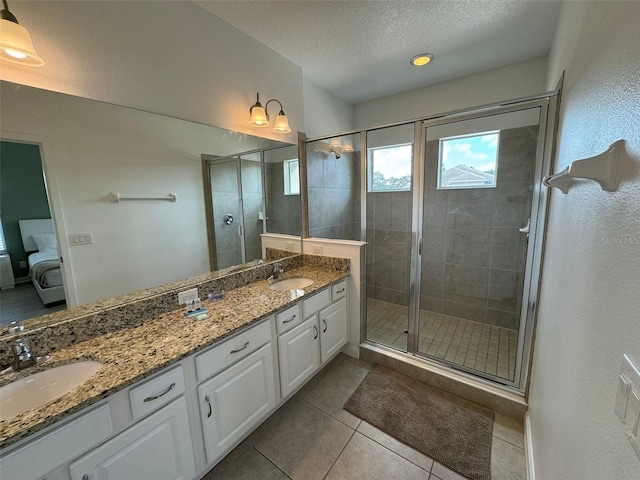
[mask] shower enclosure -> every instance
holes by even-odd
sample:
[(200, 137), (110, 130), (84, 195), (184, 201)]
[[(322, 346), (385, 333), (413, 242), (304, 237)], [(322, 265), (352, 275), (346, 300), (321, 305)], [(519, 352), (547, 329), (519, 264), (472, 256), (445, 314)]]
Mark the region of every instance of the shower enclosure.
[[(531, 345), (546, 209), (545, 191), (541, 187), (542, 176), (549, 173), (556, 96), (551, 95), (533, 99), (360, 132), (361, 238), (366, 241), (366, 306), (362, 326), (363, 341), (522, 392), (525, 388)], [(330, 145), (333, 139), (322, 139), (309, 143), (307, 150), (310, 156), (319, 141)], [(310, 225), (315, 219), (311, 191), (309, 197)], [(310, 185), (315, 181), (310, 167), (308, 173)], [(348, 238), (326, 233), (333, 238)]]
[(218, 270), (260, 259), (262, 255), (261, 234), (268, 232), (299, 236), (301, 229), (299, 164), (297, 145), (288, 145), (281, 147), (249, 152), (226, 157), (202, 154), (207, 210), (211, 269)]

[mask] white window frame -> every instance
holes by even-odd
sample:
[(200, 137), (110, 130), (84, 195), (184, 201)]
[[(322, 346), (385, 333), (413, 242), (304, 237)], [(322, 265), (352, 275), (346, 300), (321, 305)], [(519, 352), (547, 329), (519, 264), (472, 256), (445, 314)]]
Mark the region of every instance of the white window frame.
[[(472, 189), (497, 188), (498, 180), (499, 145), (500, 137), (500, 130), (492, 130), (490, 131), (478, 132), (474, 133), (440, 138), (439, 141), (438, 160), (437, 175), (437, 190), (449, 190)], [(480, 137), (494, 134), (498, 136), (498, 143), (496, 146), (494, 183), (489, 185), (485, 184), (480, 184), (476, 185), (470, 184), (462, 184), (458, 186), (441, 186), (441, 179), (443, 171), (442, 166), (443, 148), (445, 142), (459, 139)]]
[[(387, 145), (376, 147), (367, 148), (368, 153), (367, 156), (367, 193), (399, 192), (404, 192), (411, 191), (413, 179), (413, 143), (401, 143), (403, 144)], [(374, 152), (376, 151), (402, 147), (409, 146), (411, 149), (411, 153), (409, 161), (410, 163), (410, 179), (408, 188), (382, 189), (373, 189), (373, 175), (374, 171), (373, 168)]]
[[(299, 159), (296, 159), (283, 160), (284, 191), (284, 195), (300, 195), (300, 186), (299, 163)], [(292, 183), (292, 177), (295, 171), (296, 181)], [(292, 186), (294, 189), (297, 185), (297, 191), (292, 190)], [(295, 162), (295, 166), (292, 172), (292, 166)]]

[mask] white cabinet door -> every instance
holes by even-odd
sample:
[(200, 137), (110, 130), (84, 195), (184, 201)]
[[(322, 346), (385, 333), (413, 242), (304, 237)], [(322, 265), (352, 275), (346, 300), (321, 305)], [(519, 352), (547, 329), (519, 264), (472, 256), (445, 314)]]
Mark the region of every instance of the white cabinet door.
[(341, 299), (320, 312), (319, 315), (319, 326), (321, 333), (321, 361), (323, 364), (337, 353), (347, 342), (346, 297)]
[(316, 314), (301, 324), (282, 335), (278, 339), (278, 349), (280, 372), (281, 393), (284, 398), (310, 377), (319, 368), (319, 332), (316, 322)]
[(137, 423), (120, 434), (78, 459), (69, 466), (72, 480), (114, 480), (137, 479), (170, 480), (192, 480), (196, 473), (189, 428), (189, 423), (185, 398), (181, 397), (154, 414)]
[(204, 383), (197, 388), (205, 443), (205, 449), (208, 463), (212, 463), (220, 457), (223, 452), (235, 442), (243, 437), (275, 407), (275, 395), (272, 348), (270, 343), (255, 352)]

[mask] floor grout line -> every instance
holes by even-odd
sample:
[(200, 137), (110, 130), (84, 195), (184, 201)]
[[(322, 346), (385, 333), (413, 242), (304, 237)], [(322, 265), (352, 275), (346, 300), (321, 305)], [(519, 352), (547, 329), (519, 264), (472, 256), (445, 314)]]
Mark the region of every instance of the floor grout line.
[(326, 479), (337, 462), (340, 458), (342, 454), (343, 454), (349, 443), (353, 438), (357, 430), (354, 429), (351, 435), (340, 452), (323, 478), (324, 479)]

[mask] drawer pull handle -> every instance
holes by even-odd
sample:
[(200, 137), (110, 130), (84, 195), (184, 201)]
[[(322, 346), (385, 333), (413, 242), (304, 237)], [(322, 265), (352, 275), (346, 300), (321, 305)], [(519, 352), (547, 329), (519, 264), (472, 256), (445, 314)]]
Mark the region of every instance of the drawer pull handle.
[(229, 353), (233, 354), (237, 353), (245, 349), (249, 346), (250, 342), (248, 340), (244, 345), (244, 346), (238, 349), (231, 350), (231, 352)]
[(205, 396), (205, 401), (207, 402), (209, 409), (207, 416), (207, 418), (211, 417), (212, 413), (212, 408), (209, 397), (207, 396)]
[(294, 314), (289, 320), (285, 320), (282, 322), (283, 324), (290, 323), (290, 322), (295, 320), (296, 319), (296, 315)]
[(341, 293), (345, 291), (345, 290), (344, 286), (342, 289), (336, 291), (336, 293)]
[(157, 399), (165, 395), (171, 391), (176, 385), (175, 381), (165, 390), (159, 394), (157, 395), (148, 397), (143, 400), (143, 402), (149, 402)]
[(327, 324), (326, 320), (323, 317), (322, 321), (324, 325), (323, 333), (325, 333), (326, 332), (328, 327)]
[(313, 325), (313, 327), (315, 331), (315, 333), (314, 340), (318, 338), (318, 330), (316, 326), (317, 325)]

